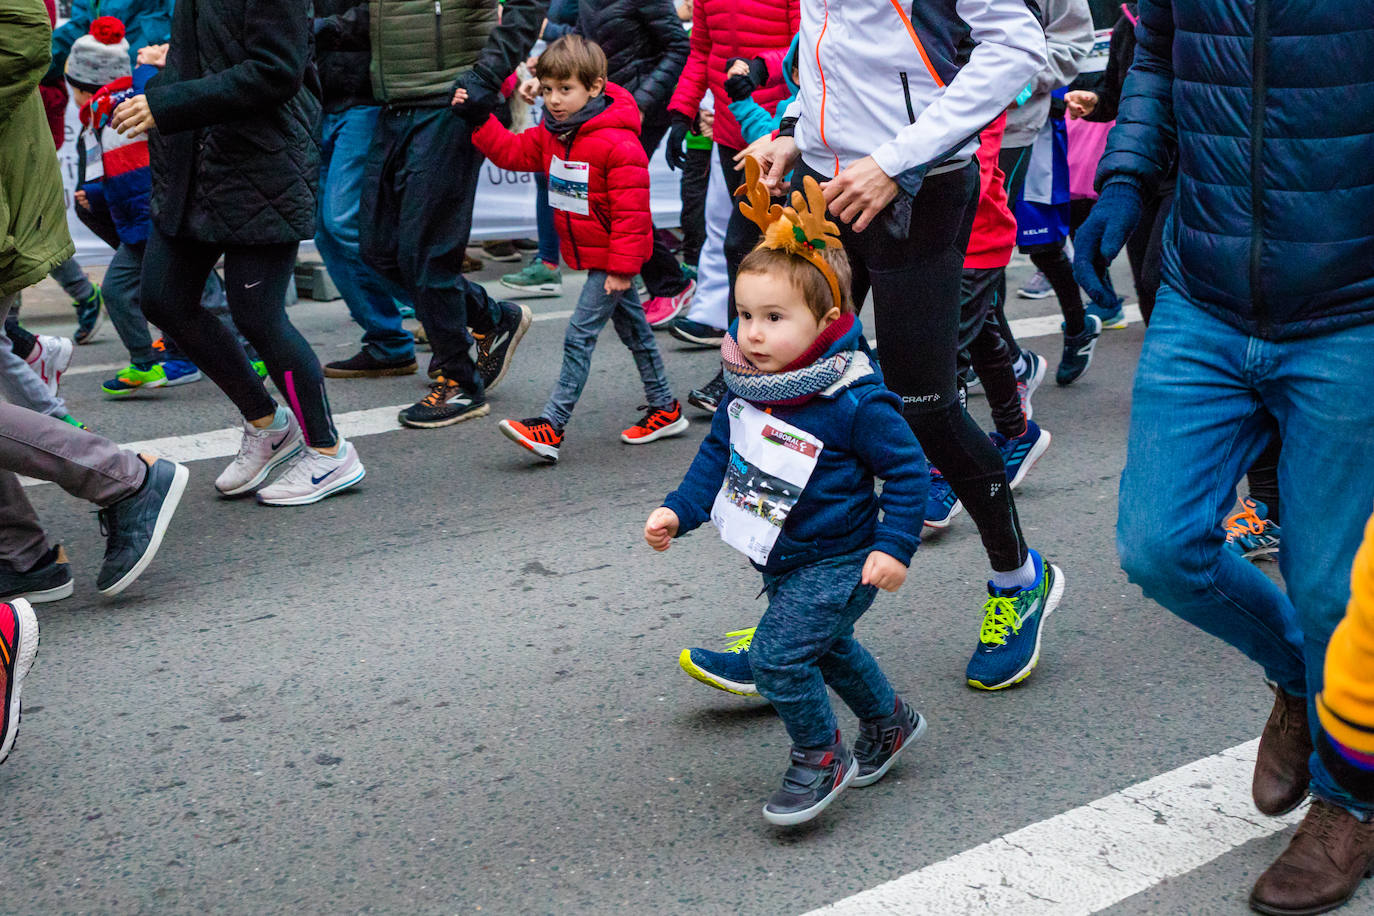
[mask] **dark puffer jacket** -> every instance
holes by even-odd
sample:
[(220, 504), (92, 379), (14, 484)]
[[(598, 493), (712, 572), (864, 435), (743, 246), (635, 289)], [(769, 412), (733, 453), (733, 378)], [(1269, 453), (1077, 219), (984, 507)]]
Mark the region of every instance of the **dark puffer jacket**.
[(1135, 60), (1125, 84), (1117, 118), (1098, 172), (1098, 184), (1132, 181), (1151, 191), (1166, 175), (1176, 148), (1179, 171), (1172, 220), (1164, 242), (1163, 280), (1213, 314), (1249, 334), (1268, 339), (1296, 338), (1374, 321), (1374, 86), (1368, 68), (1374, 57), (1374, 0), (1316, 4), (1297, 0), (1141, 0)]
[(690, 40), (671, 0), (581, 0), (579, 11), (579, 30), (584, 36), (600, 45), (607, 56), (609, 80), (630, 92), (642, 112), (653, 113), (664, 111), (674, 91), (690, 52)]
[[(326, 53), (317, 48), (317, 62), (322, 88), (324, 109), (329, 112), (337, 112), (361, 105), (379, 105), (373, 91), (370, 72), (371, 54), (366, 46), (353, 50), (330, 50)], [(360, 0), (314, 0), (314, 15), (321, 18), (343, 15), (360, 4)]]
[(320, 154), (316, 136), (321, 113), (318, 78), (311, 60), (310, 0), (177, 0), (166, 69), (149, 83), (145, 96), (158, 127), (151, 136), (152, 212), (155, 223), (165, 234), (225, 245), (273, 244), (313, 238)]

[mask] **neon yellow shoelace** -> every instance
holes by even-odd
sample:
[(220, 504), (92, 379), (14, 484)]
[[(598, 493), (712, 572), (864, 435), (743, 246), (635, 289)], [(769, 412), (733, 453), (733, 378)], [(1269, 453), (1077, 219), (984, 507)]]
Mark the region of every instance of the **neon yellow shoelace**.
[(983, 644), (992, 646), (1005, 645), (1009, 631), (1018, 633), (1023, 621), (1016, 608), (1016, 603), (1013, 598), (994, 596), (988, 599), (984, 606), (984, 617), (980, 632), (980, 640)]
[(750, 628), (727, 633), (726, 638), (735, 638), (737, 641), (729, 646), (726, 651), (737, 654), (748, 651), (756, 628)]

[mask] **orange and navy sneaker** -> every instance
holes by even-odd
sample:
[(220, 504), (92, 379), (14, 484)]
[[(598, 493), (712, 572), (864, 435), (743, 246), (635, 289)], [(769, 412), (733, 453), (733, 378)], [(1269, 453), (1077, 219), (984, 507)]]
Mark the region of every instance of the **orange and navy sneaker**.
[(2, 681), (4, 705), (0, 717), (0, 763), (6, 759), (13, 745), (20, 722), (22, 683), (31, 668), (38, 649), (39, 635), (36, 617), (29, 602), (23, 599), (16, 599), (11, 602), (0, 604), (0, 681)]
[(511, 420), (502, 420), (499, 425), (500, 431), (508, 438), (549, 462), (556, 462), (559, 457), (559, 450), (565, 435), (543, 416), (515, 421)]
[(669, 408), (639, 407), (646, 412), (639, 421), (622, 432), (621, 441), (630, 444), (645, 444), (663, 438), (680, 435), (688, 430), (689, 422), (683, 417), (680, 403), (675, 400)]

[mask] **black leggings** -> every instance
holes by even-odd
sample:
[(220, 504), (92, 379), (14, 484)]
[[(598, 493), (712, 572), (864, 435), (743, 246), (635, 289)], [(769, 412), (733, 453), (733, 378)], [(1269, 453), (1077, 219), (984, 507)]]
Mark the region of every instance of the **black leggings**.
[[(959, 337), (962, 266), (976, 208), (979, 185), (978, 164), (972, 163), (961, 169), (927, 178), (916, 198), (900, 195), (864, 232), (856, 233), (848, 223), (838, 223), (854, 272), (854, 302), (861, 303), (872, 288), (882, 368), (888, 386), (903, 399), (904, 415), (931, 463), (939, 468), (976, 523), (994, 571), (1016, 570), (1025, 562), (1027, 554), (1000, 453), (959, 402), (956, 378)], [(808, 173), (821, 182), (826, 177), (803, 164), (797, 168), (796, 180)]]
[(329, 448), (339, 443), (327, 400), (320, 362), (307, 342), (287, 319), (284, 301), (299, 245), (295, 242), (252, 246), (225, 246), (166, 236), (154, 226), (149, 236), (142, 278), (142, 306), (146, 318), (176, 340), (185, 355), (206, 373), (249, 421), (273, 415), (276, 405), (233, 333), (201, 303), (201, 293), (210, 272), (223, 253), (226, 296), (235, 325), (263, 358), (279, 391), (284, 393), (310, 447)]

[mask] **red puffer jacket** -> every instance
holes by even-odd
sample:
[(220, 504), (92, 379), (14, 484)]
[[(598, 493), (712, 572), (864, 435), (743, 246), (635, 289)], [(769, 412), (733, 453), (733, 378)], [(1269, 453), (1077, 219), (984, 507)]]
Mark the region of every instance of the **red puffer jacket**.
[(715, 100), (714, 139), (722, 146), (738, 150), (745, 146), (738, 124), (728, 107), (730, 100), (724, 89), (726, 64), (732, 57), (762, 57), (768, 68), (769, 86), (756, 92), (752, 98), (771, 112), (779, 101), (789, 94), (781, 73), (782, 62), (800, 25), (799, 0), (693, 0), (693, 18), (691, 34), (691, 52), (669, 107), (670, 111), (694, 118), (707, 88), (713, 92)]
[(628, 91), (608, 82), (605, 93), (610, 106), (560, 138), (549, 127), (551, 119), (516, 136), (492, 117), (473, 135), (473, 142), (497, 167), (518, 171), (543, 171), (550, 176), (550, 202), (553, 207), (564, 261), (574, 270), (598, 270), (621, 275), (636, 275), (652, 252), (653, 243), (648, 162), (639, 139), (641, 123), (638, 107)]

